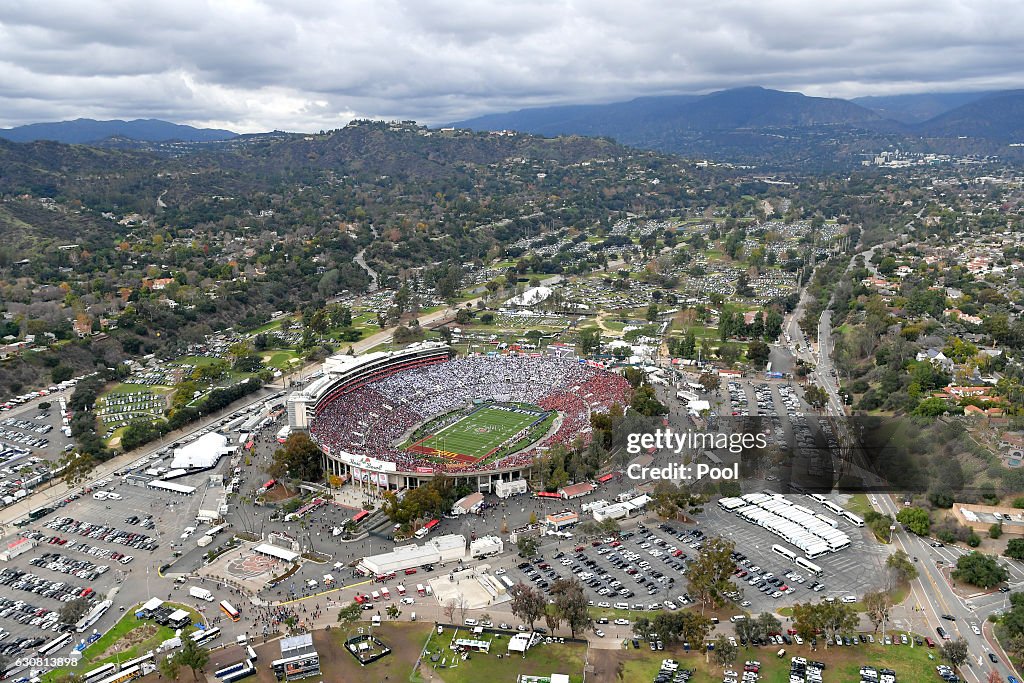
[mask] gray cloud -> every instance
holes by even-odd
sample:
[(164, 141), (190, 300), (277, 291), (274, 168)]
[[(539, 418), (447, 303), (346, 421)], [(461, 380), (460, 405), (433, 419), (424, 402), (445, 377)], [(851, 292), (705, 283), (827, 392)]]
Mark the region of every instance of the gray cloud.
[(198, 125), (218, 125), (245, 132), (274, 129), (311, 130), (340, 127), (355, 116), (411, 118), (434, 123), (495, 111), (550, 104), (611, 101), (652, 94), (695, 92), (752, 84), (833, 96), (1024, 87), (1024, 50), (1018, 38), (1024, 31), (1024, 6), (987, 0), (864, 0), (860, 2), (705, 0), (678, 2), (587, 0), (491, 2), (476, 0), (351, 0), (335, 3), (307, 0), (182, 1), (161, 3), (102, 0), (14, 1), (0, 15), (0, 126), (79, 117), (108, 118), (155, 117)]

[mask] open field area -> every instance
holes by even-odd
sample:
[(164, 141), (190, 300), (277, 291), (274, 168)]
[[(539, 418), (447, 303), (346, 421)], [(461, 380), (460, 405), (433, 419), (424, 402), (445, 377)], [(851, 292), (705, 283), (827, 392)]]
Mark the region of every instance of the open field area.
[(419, 453), (435, 455), (452, 458), (466, 458), (478, 460), (490, 454), (508, 439), (538, 420), (544, 414), (538, 409), (534, 410), (492, 406), (485, 406), (450, 425), (410, 446), (408, 450)]
[(856, 683), (860, 681), (859, 668), (864, 665), (895, 670), (897, 681), (926, 681), (936, 679), (934, 666), (942, 660), (937, 650), (899, 645), (866, 644), (857, 646), (812, 650), (808, 645), (787, 647), (784, 658), (777, 657), (775, 648), (740, 649), (735, 664), (723, 667), (699, 654), (685, 653), (681, 647), (652, 652), (646, 649), (610, 650), (592, 650), (591, 654), (596, 670), (592, 680), (602, 683), (612, 683), (616, 681), (654, 681), (663, 659), (670, 658), (680, 662), (680, 668), (697, 670), (692, 683), (716, 683), (722, 680), (723, 670), (730, 669), (742, 672), (744, 661), (755, 660), (761, 662), (760, 683), (788, 683), (791, 656), (800, 656), (827, 664), (823, 678), (830, 683)]

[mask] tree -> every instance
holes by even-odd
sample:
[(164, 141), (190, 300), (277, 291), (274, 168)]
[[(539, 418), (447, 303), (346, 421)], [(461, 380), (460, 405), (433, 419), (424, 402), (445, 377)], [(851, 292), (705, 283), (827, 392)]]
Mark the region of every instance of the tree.
[(512, 595), (511, 610), (513, 614), (524, 621), (532, 632), (535, 622), (544, 615), (546, 607), (546, 601), (543, 595), (535, 589), (522, 583), (517, 583), (510, 592)]
[(754, 367), (759, 368), (765, 367), (769, 359), (770, 353), (770, 347), (762, 341), (756, 340), (749, 343), (746, 352), (747, 359)]
[(894, 553), (887, 558), (886, 565), (893, 574), (898, 583), (902, 583), (914, 580), (918, 575), (918, 571), (905, 551), (901, 549), (897, 549)]
[(717, 390), (720, 386), (720, 379), (717, 374), (705, 372), (700, 375), (698, 382), (704, 389), (707, 392), (711, 392)]
[(708, 604), (718, 606), (724, 603), (725, 593), (735, 591), (735, 586), (730, 579), (735, 566), (731, 554), (735, 549), (734, 543), (718, 537), (713, 537), (701, 549), (695, 561), (691, 564), (688, 574), (689, 591), (702, 605), (702, 615)]
[(402, 612), (396, 604), (392, 603), (387, 606), (386, 611), (388, 618), (393, 620), (398, 618)]
[(569, 626), (573, 639), (581, 631), (590, 625), (591, 621), (588, 608), (588, 602), (581, 583), (576, 578), (556, 580), (552, 585), (551, 594), (554, 599), (553, 605), (555, 614)]
[(276, 478), (283, 477), (287, 471), (291, 477), (306, 481), (319, 481), (323, 476), (323, 454), (319, 448), (305, 432), (294, 432), (288, 437), (283, 446), (275, 451), (272, 464), (267, 471)]
[(969, 651), (968, 642), (962, 636), (954, 640), (949, 640), (944, 643), (942, 649), (942, 656), (955, 667), (959, 667), (966, 663), (969, 655)]
[(875, 633), (889, 618), (889, 614), (891, 607), (891, 599), (888, 592), (879, 590), (870, 592), (864, 595), (863, 602), (866, 612), (874, 627)]
[(828, 394), (821, 386), (811, 384), (807, 386), (804, 392), (807, 403), (817, 410), (821, 410), (828, 402)]
[(76, 624), (89, 610), (89, 603), (87, 599), (79, 597), (64, 604), (59, 611), (59, 619), (61, 624)]
[(452, 622), (454, 619), (454, 615), (458, 608), (458, 604), (454, 598), (452, 598), (445, 603), (443, 607), (443, 613), (449, 622)]
[(1017, 633), (1009, 638), (1005, 645), (1005, 649), (1008, 654), (1019, 659), (1024, 658), (1024, 633)]
[(1002, 674), (996, 670), (990, 670), (986, 677), (986, 683), (1002, 683), (1003, 679)]
[(717, 664), (722, 667), (733, 664), (737, 660), (738, 647), (728, 640), (725, 635), (720, 635), (714, 642), (714, 659)]
[(192, 670), (194, 679), (198, 681), (198, 673), (208, 662), (210, 658), (210, 650), (197, 644), (195, 640), (191, 638), (184, 638), (183, 643), (181, 648), (175, 656), (181, 666), (190, 668)]
[(782, 630), (782, 625), (778, 618), (774, 615), (768, 612), (764, 612), (757, 617), (756, 625), (759, 635), (763, 637), (770, 635), (780, 634)]
[(930, 530), (930, 516), (928, 511), (923, 508), (917, 507), (905, 507), (897, 513), (897, 521), (906, 526), (912, 532), (918, 535), (923, 536), (928, 534)]
[(648, 417), (667, 414), (668, 408), (657, 398), (653, 388), (647, 384), (639, 387), (634, 391), (630, 406), (640, 414)]
[(1009, 575), (1005, 567), (999, 564), (995, 557), (974, 551), (958, 558), (956, 569), (952, 573), (952, 578), (957, 581), (961, 581), (965, 583), (983, 588), (991, 588), (1007, 580)]
[(94, 457), (90, 455), (80, 453), (76, 451), (71, 451), (61, 459), (61, 463), (65, 468), (62, 475), (63, 481), (70, 487), (75, 487), (87, 480), (91, 475), (97, 463)]
[(1020, 560), (1024, 560), (1024, 539), (1020, 538), (1015, 538), (1008, 541), (1006, 550), (1004, 551), (1004, 555), (1013, 559)]
[(337, 617), (337, 622), (346, 626), (346, 632), (350, 630), (352, 625), (360, 620), (362, 615), (362, 608), (358, 603), (352, 602), (339, 610)]
[(168, 656), (160, 660), (158, 666), (160, 673), (169, 680), (177, 680), (180, 672), (181, 665), (176, 655), (168, 655)]
[(589, 355), (598, 352), (601, 346), (601, 332), (599, 327), (589, 327), (580, 330), (578, 334), (579, 344), (583, 355)]
[(516, 545), (520, 555), (525, 558), (530, 558), (536, 556), (538, 549), (538, 542), (535, 537), (522, 535), (518, 539)]

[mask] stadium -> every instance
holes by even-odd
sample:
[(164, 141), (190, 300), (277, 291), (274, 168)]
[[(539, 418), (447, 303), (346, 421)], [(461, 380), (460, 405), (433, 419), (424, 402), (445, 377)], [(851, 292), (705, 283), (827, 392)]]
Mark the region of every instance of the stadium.
[(307, 430), (325, 454), (325, 471), (359, 484), (397, 490), (416, 487), (439, 473), (465, 480), (476, 490), (490, 492), (496, 483), (526, 477), (535, 457), (557, 443), (567, 444), (579, 437), (586, 443), (590, 436), (590, 413), (606, 411), (614, 403), (626, 403), (630, 386), (623, 377), (564, 353), (513, 355), (489, 354), (455, 358), (450, 347), (442, 342), (422, 342), (398, 351), (368, 353), (360, 356), (337, 355), (326, 359), (321, 376), (308, 386), (291, 394), (287, 402), (290, 428)]

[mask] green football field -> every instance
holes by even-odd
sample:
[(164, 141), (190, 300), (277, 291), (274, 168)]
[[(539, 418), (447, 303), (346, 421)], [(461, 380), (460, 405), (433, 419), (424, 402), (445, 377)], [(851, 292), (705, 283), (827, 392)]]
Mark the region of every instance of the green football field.
[(526, 414), (493, 407), (483, 407), (460, 420), (425, 438), (409, 447), (408, 451), (456, 459), (474, 461), (487, 456), (509, 438), (534, 422), (541, 416), (537, 413)]

